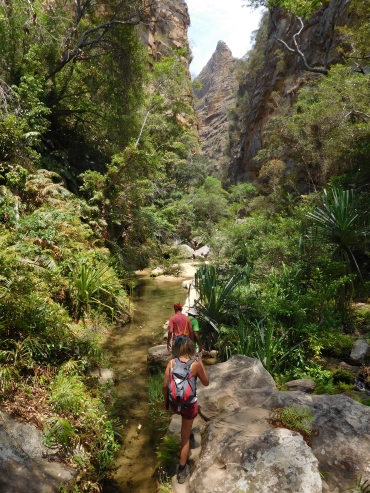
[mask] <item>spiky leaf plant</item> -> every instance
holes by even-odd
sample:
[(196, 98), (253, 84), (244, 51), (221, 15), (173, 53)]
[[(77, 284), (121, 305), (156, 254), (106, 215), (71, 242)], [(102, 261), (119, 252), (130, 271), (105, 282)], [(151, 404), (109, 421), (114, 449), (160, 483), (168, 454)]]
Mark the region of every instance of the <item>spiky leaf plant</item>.
[(76, 445), (77, 440), (77, 436), (73, 427), (70, 422), (66, 419), (58, 416), (52, 416), (45, 421), (44, 432), (44, 440), (47, 445), (60, 445), (66, 448)]
[(99, 304), (113, 311), (113, 308), (104, 302), (104, 297), (108, 299), (110, 303), (115, 304), (120, 298), (120, 286), (114, 271), (106, 262), (102, 261), (95, 263), (88, 260), (84, 260), (70, 268), (71, 272), (71, 279), (73, 287), (75, 288), (80, 307), (87, 309), (91, 303)]
[(356, 485), (346, 489), (345, 491), (349, 491), (352, 493), (370, 493), (370, 480), (366, 480), (362, 478), (362, 476), (358, 477), (356, 477)]
[(213, 346), (216, 340), (220, 325), (224, 322), (226, 314), (230, 311), (232, 300), (232, 295), (235, 290), (242, 282), (250, 276), (251, 270), (247, 265), (243, 271), (237, 272), (229, 278), (225, 280), (220, 275), (215, 266), (206, 264), (200, 267), (195, 274), (195, 286), (199, 296), (196, 303), (201, 318), (206, 322), (203, 331), (203, 338), (207, 341), (209, 346)]
[(0, 365), (0, 389), (2, 393), (4, 393), (11, 388), (15, 386), (17, 382), (20, 378), (20, 376), (17, 370), (14, 366), (10, 365)]
[(86, 409), (87, 403), (87, 396), (85, 387), (79, 377), (75, 375), (66, 375), (62, 373), (59, 373), (51, 385), (51, 393), (50, 400), (52, 407), (55, 412), (78, 414)]
[(289, 429), (298, 430), (303, 432), (309, 436), (311, 436), (312, 432), (312, 424), (314, 420), (314, 417), (310, 409), (305, 407), (299, 407), (295, 405), (290, 407), (282, 408), (280, 412), (280, 418), (282, 423), (285, 427)]
[(342, 260), (346, 263), (348, 272), (356, 271), (361, 276), (360, 270), (352, 250), (354, 245), (363, 243), (365, 237), (370, 236), (370, 216), (369, 211), (359, 212), (354, 202), (354, 194), (353, 190), (344, 190), (341, 188), (332, 187), (329, 194), (325, 189), (323, 193), (323, 203), (321, 207), (317, 207), (315, 211), (306, 215), (314, 222), (308, 233), (308, 238), (335, 246), (333, 254), (336, 259)]

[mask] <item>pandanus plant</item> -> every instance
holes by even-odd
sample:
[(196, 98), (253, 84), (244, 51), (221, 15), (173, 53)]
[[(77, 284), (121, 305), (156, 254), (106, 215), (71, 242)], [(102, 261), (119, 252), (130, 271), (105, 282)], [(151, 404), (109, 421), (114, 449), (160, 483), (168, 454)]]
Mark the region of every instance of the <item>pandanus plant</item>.
[(228, 279), (223, 279), (215, 266), (206, 264), (198, 269), (195, 275), (195, 287), (198, 294), (197, 307), (201, 318), (205, 322), (202, 327), (202, 336), (207, 346), (212, 347), (216, 342), (220, 324), (225, 323), (233, 308), (232, 297), (234, 291), (241, 283), (249, 277), (251, 271), (249, 267), (237, 272)]
[[(328, 244), (334, 246), (333, 257), (336, 260), (345, 262), (345, 275), (356, 273), (362, 279), (360, 269), (353, 252), (354, 247), (361, 246), (366, 238), (370, 233), (370, 216), (369, 211), (359, 211), (355, 204), (353, 190), (344, 190), (340, 187), (332, 187), (329, 194), (327, 190), (323, 190), (323, 204), (312, 213), (307, 214), (307, 217), (311, 219), (313, 223), (308, 232), (308, 238), (315, 241), (320, 241), (324, 244)], [(345, 301), (352, 297), (352, 284), (350, 281), (345, 288), (343, 293), (340, 294), (340, 305), (344, 305)]]
[(344, 190), (341, 188), (332, 187), (329, 194), (327, 190), (323, 190), (323, 205), (307, 215), (313, 222), (313, 226), (309, 229), (308, 234), (309, 238), (322, 241), (324, 243), (333, 245), (335, 248), (333, 254), (334, 258), (338, 260), (342, 260), (346, 263), (348, 274), (355, 270), (361, 276), (360, 270), (355, 258), (352, 250), (354, 246), (360, 244), (370, 233), (370, 218), (369, 211), (358, 211), (354, 202), (354, 194), (353, 190)]
[(113, 307), (102, 302), (102, 298), (108, 298), (110, 302), (115, 302), (120, 297), (117, 293), (117, 288), (119, 288), (114, 270), (106, 263), (102, 261), (95, 263), (85, 260), (80, 263), (70, 268), (70, 275), (73, 286), (76, 292), (80, 313), (84, 310), (88, 310), (92, 302), (98, 304), (108, 309), (113, 313)]

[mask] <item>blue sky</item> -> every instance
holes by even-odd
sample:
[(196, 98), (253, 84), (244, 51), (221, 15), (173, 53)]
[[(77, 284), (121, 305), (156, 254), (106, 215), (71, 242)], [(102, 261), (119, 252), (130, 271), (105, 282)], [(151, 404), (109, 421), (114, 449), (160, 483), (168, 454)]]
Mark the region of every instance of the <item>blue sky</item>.
[(250, 40), (252, 32), (258, 28), (261, 12), (252, 10), (246, 7), (242, 7), (242, 0), (186, 0), (188, 7), (191, 20), (191, 25), (188, 32), (188, 36), (193, 54), (193, 60), (190, 66), (190, 71), (193, 76), (198, 75), (201, 70), (206, 64), (215, 50), (218, 41), (221, 40), (227, 44), (235, 57), (241, 58), (248, 50), (251, 47)]

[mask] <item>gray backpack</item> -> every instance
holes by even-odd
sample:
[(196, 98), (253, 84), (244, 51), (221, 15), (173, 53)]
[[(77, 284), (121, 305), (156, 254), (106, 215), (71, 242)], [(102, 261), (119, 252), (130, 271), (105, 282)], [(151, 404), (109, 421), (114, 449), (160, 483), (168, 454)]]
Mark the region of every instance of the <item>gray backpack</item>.
[(190, 368), (194, 360), (190, 360), (186, 363), (182, 363), (177, 357), (174, 365), (170, 372), (168, 387), (168, 392), (169, 400), (177, 405), (177, 410), (180, 411), (182, 407), (188, 407), (192, 402), (196, 396), (196, 378), (192, 373)]

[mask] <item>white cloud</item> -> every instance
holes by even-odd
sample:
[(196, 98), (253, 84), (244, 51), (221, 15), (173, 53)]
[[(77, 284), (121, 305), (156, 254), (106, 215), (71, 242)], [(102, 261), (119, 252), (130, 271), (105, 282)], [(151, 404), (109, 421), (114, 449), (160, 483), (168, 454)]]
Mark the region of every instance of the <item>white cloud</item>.
[(193, 59), (190, 68), (192, 74), (197, 75), (206, 64), (214, 52), (219, 40), (224, 41), (230, 48), (234, 56), (240, 58), (251, 48), (250, 41), (252, 32), (258, 28), (261, 12), (252, 10), (246, 7), (242, 7), (242, 0), (186, 0), (188, 5), (191, 21), (191, 25), (188, 32), (188, 36), (193, 54)]

